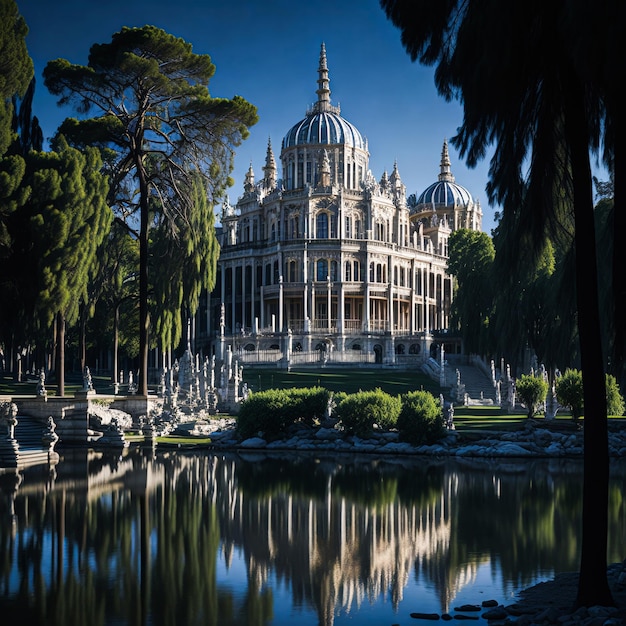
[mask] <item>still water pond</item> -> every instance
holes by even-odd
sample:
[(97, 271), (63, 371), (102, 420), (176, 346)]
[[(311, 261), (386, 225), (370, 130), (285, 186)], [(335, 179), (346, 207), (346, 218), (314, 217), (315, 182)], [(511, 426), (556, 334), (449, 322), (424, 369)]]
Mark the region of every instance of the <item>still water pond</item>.
[[(0, 476), (0, 622), (56, 626), (143, 625), (372, 625), (383, 626), (416, 624), (411, 611), (444, 613), (459, 605), (491, 599), (511, 604), (520, 590), (563, 571), (579, 569), (582, 463), (575, 461), (464, 462), (357, 457), (275, 456), (199, 453), (192, 454), (131, 450), (122, 456), (83, 451), (64, 454), (52, 474), (40, 467)], [(613, 464), (610, 494), (609, 562), (622, 561), (626, 518), (624, 498), (625, 466)]]

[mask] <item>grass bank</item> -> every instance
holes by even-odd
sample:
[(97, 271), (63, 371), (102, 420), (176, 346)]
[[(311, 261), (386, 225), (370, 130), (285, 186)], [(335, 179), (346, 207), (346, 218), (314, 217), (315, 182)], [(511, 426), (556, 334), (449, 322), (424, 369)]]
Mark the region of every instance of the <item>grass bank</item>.
[(433, 393), (437, 398), (442, 391), (438, 384), (422, 372), (416, 371), (379, 369), (337, 368), (306, 369), (295, 371), (280, 370), (275, 368), (248, 368), (243, 371), (243, 379), (252, 391), (265, 390), (275, 388), (311, 387), (320, 386), (335, 392), (355, 393), (360, 390), (365, 391), (379, 388), (388, 393), (395, 395), (417, 390), (424, 390)]

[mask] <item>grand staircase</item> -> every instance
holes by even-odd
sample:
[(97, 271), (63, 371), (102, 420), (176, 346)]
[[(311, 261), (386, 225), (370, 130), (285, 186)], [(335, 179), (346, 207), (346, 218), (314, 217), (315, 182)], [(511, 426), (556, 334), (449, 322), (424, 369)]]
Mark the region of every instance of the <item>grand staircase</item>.
[(482, 370), (475, 366), (471, 365), (461, 365), (454, 368), (460, 372), (461, 383), (465, 386), (465, 392), (471, 400), (477, 401), (480, 400), (486, 401), (491, 400), (495, 405), (496, 401), (496, 390), (492, 383), (491, 378), (485, 374)]

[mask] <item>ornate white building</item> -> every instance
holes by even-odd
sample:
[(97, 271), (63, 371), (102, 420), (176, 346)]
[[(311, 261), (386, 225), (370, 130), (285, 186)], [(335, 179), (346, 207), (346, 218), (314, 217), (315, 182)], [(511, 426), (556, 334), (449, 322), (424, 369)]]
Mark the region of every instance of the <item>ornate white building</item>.
[(385, 171), (379, 181), (370, 173), (368, 144), (357, 128), (341, 116), (339, 108), (331, 104), (326, 52), (323, 44), (319, 59), (317, 101), (283, 138), (280, 155), (283, 178), (279, 177), (271, 141), (268, 145), (262, 177), (257, 181), (251, 164), (244, 181), (244, 193), (233, 207), (227, 201), (223, 207), (217, 283), (196, 332), (212, 343), (204, 348), (222, 358), (230, 349), (243, 363), (279, 362), (287, 366), (308, 363), (342, 363), (419, 364), (432, 355), (439, 356), (442, 341), (447, 354), (460, 353), (460, 344), (447, 332), (454, 280), (447, 272), (448, 237), (457, 228), (481, 229), (482, 207), (452, 176), (447, 144), (443, 144), (439, 178), (418, 197), (408, 198), (396, 163), (390, 176)]

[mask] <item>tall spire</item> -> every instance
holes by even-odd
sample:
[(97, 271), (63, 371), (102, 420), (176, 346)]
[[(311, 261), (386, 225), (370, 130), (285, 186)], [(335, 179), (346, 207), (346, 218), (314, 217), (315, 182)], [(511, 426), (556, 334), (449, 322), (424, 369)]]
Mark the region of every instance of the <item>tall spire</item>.
[(266, 189), (274, 189), (276, 185), (276, 172), (277, 174), (276, 164), (271, 145), (271, 139), (268, 138), (268, 144), (265, 164), (263, 168), (264, 174), (264, 184)]
[(440, 173), (438, 177), (438, 181), (443, 181), (454, 182), (455, 179), (451, 171), (451, 164), (449, 156), (448, 146), (447, 139), (444, 139), (444, 141), (441, 158), (440, 169)]
[(322, 42), (320, 53), (318, 71), (318, 88), (316, 91), (318, 99), (314, 106), (314, 112), (332, 112), (338, 114), (340, 113), (340, 109), (331, 105), (330, 97), (331, 91), (329, 85), (330, 84), (327, 62), (325, 44)]

